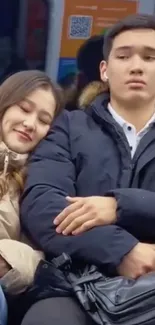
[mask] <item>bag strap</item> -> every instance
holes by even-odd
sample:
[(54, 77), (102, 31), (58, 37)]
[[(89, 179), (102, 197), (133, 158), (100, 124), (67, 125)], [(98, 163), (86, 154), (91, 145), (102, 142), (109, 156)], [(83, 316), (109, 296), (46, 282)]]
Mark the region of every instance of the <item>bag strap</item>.
[(52, 261), (51, 261), (54, 266), (58, 269), (66, 271), (70, 269), (72, 264), (72, 262), (71, 258), (68, 254), (64, 253), (61, 254), (61, 255), (57, 257), (52, 259)]

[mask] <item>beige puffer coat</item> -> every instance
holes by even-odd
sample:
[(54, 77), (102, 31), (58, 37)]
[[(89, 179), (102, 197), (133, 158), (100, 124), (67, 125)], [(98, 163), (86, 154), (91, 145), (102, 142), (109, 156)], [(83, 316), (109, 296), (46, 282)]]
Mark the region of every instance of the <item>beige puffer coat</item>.
[[(9, 192), (3, 196), (3, 197), (0, 201), (0, 254), (8, 263), (11, 267), (10, 271), (0, 279), (0, 282), (3, 288), (8, 292), (13, 294), (17, 294), (23, 292), (33, 281), (35, 272), (40, 260), (43, 258), (43, 254), (38, 251), (33, 249), (30, 245), (26, 244), (27, 241), (25, 237), (22, 235), (20, 227), (19, 210), (19, 200), (20, 194), (19, 190), (16, 185), (16, 182), (10, 182), (9, 185)], [(16, 154), (8, 150), (4, 143), (2, 141), (0, 144), (0, 173), (6, 172), (6, 175), (9, 170), (10, 165), (14, 164), (18, 167), (17, 170), (20, 170), (24, 165), (26, 163), (27, 157), (23, 155)]]

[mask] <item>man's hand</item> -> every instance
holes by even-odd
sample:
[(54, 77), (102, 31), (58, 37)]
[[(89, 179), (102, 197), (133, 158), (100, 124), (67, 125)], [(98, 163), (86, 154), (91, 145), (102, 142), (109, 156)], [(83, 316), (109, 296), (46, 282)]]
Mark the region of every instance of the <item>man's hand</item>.
[(124, 258), (118, 268), (118, 274), (124, 276), (129, 277), (135, 279), (145, 274), (150, 272), (155, 271), (155, 249), (154, 245), (142, 243), (138, 243)]
[(7, 274), (10, 269), (11, 269), (10, 265), (6, 262), (4, 258), (0, 255), (0, 278), (1, 278), (6, 274)]
[(116, 213), (117, 203), (115, 198), (109, 197), (91, 196), (93, 197), (87, 197), (83, 198), (81, 197), (77, 197), (73, 198), (69, 197), (66, 198), (70, 205), (66, 208), (55, 218), (54, 223), (57, 226), (56, 231), (65, 235), (70, 235), (68, 234), (76, 235), (88, 230), (96, 226), (106, 225), (110, 225), (116, 221)]

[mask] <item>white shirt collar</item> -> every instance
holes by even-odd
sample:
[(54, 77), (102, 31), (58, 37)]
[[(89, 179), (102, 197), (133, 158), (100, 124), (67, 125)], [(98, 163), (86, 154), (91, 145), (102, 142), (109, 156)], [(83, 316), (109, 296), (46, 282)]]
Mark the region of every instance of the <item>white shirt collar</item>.
[[(130, 127), (135, 129), (134, 125), (132, 125), (132, 124), (128, 122), (119, 115), (112, 107), (110, 103), (108, 105), (108, 109), (112, 116), (119, 125), (124, 129), (124, 127), (130, 126)], [(145, 130), (151, 127), (154, 122), (155, 124), (155, 112), (150, 119), (146, 124), (138, 133), (138, 134), (143, 132)]]

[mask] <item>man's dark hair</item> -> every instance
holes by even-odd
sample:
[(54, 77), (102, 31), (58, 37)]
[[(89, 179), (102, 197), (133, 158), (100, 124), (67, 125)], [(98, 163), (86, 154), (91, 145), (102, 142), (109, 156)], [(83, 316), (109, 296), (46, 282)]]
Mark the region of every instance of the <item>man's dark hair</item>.
[(106, 61), (108, 60), (113, 44), (113, 40), (116, 39), (114, 38), (123, 32), (134, 29), (151, 29), (155, 30), (155, 15), (151, 15), (135, 14), (136, 15), (132, 15), (128, 16), (114, 25), (110, 28), (109, 28), (105, 34), (103, 48), (103, 54)]
[(77, 67), (79, 71), (83, 72), (86, 77), (88, 82), (99, 80), (100, 80), (99, 64), (103, 59), (103, 50), (104, 36), (102, 35), (95, 35), (91, 37), (87, 40), (87, 41), (83, 43), (79, 50), (77, 54)]

